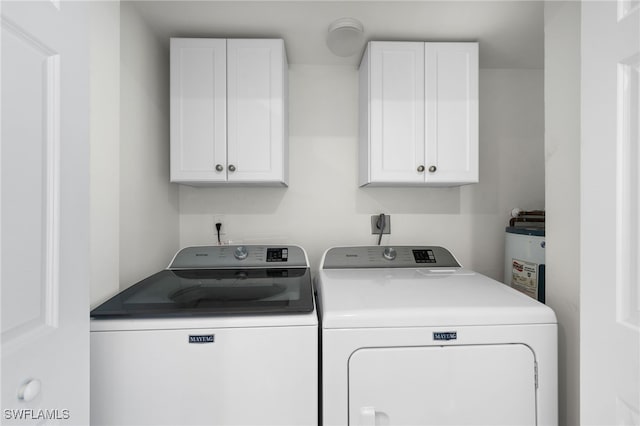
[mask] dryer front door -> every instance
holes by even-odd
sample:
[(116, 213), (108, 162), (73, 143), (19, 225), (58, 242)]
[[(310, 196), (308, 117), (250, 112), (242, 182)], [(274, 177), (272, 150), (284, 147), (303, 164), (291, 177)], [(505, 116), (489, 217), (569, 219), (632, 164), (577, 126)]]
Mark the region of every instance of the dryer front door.
[(349, 425), (536, 425), (536, 366), (534, 354), (530, 348), (522, 344), (502, 344), (498, 345), (480, 345), (380, 348), (366, 348), (355, 351), (349, 361)]

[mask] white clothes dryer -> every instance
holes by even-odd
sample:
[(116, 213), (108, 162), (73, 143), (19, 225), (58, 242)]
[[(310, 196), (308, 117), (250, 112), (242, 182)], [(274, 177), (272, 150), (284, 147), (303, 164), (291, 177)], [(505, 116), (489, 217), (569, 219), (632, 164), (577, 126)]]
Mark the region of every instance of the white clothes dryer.
[(394, 246), (332, 247), (324, 253), (316, 283), (318, 307), (321, 319), (321, 418), (324, 425), (557, 425), (557, 321), (554, 312), (548, 307), (497, 281), (462, 267), (447, 249), (430, 246)]

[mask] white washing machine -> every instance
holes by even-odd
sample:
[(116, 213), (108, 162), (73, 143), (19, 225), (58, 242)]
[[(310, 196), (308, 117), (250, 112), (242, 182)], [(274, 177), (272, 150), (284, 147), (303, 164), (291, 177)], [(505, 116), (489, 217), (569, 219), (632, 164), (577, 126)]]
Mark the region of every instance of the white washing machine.
[(168, 268), (123, 291), (91, 312), (91, 425), (316, 425), (318, 416), (318, 324), (306, 252), (298, 246), (215, 246), (185, 248), (178, 253)]
[(450, 252), (440, 247), (415, 246), (389, 247), (372, 246), (368, 247), (337, 247), (325, 251), (316, 282), (318, 306), (321, 319), (321, 355), (322, 425), (557, 425), (557, 322), (554, 312), (548, 307), (501, 283), (462, 267)]

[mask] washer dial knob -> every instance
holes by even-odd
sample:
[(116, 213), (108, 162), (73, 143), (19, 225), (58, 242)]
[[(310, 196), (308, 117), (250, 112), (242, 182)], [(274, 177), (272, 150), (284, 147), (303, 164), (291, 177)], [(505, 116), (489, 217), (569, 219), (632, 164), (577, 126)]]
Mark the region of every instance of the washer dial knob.
[(234, 251), (234, 257), (239, 260), (243, 260), (247, 258), (248, 254), (247, 248), (244, 246), (238, 246)]
[(397, 255), (396, 249), (395, 249), (391, 247), (385, 247), (383, 251), (383, 257), (387, 260), (391, 261), (395, 259)]

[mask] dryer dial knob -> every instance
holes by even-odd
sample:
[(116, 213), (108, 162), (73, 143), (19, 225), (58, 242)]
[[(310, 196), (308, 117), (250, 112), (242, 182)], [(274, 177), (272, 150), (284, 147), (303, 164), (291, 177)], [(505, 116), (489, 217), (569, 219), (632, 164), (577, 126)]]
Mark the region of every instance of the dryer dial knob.
[(239, 260), (243, 260), (247, 258), (248, 254), (247, 248), (243, 246), (239, 246), (235, 249), (234, 253), (234, 257)]
[(395, 259), (397, 254), (396, 250), (394, 248), (390, 247), (386, 247), (383, 251), (383, 257), (387, 260), (391, 261)]

